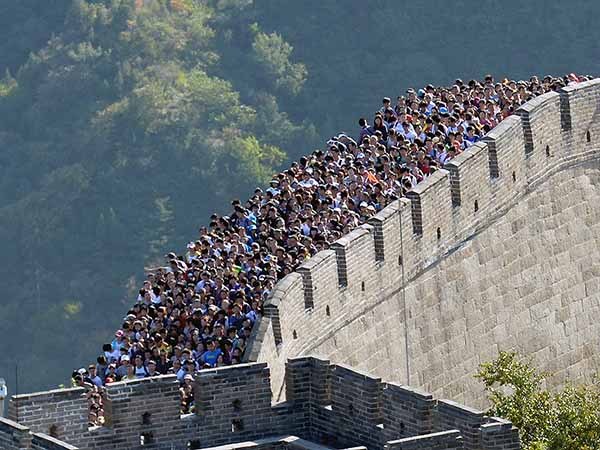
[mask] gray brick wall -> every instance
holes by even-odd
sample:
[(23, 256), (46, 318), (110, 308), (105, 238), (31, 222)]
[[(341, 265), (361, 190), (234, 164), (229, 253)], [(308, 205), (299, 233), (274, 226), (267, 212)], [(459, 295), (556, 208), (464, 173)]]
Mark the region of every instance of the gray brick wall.
[(9, 418), (31, 429), (32, 432), (53, 435), (74, 445), (78, 445), (82, 435), (87, 431), (87, 418), (88, 406), (84, 388), (74, 388), (70, 389), (60, 389), (43, 392), (13, 396), (9, 403)]
[[(557, 371), (556, 384), (560, 385), (567, 376), (587, 380), (597, 369), (600, 359), (589, 344), (600, 332), (600, 323), (590, 323), (589, 318), (600, 312), (592, 297), (600, 288), (600, 272), (595, 268), (600, 257), (595, 250), (600, 242), (600, 206), (595, 199), (600, 195), (598, 180), (600, 153), (600, 78), (541, 96), (520, 107), (518, 113), (505, 120), (481, 142), (449, 163), (445, 169), (420, 185), (408, 198), (395, 202), (370, 221), (370, 225), (351, 233), (296, 274), (283, 281), (286, 289), (276, 290), (267, 307), (276, 310), (262, 319), (268, 322), (275, 316), (280, 320), (270, 333), (281, 331), (279, 340), (260, 349), (258, 360), (268, 362), (274, 375), (274, 399), (283, 401), (286, 392), (282, 370), (288, 357), (314, 354), (370, 372), (385, 379), (427, 390), (438, 396), (483, 408), (487, 404), (481, 384), (472, 377), (481, 362), (493, 358), (499, 350), (514, 349), (531, 356), (542, 369)], [(305, 293), (311, 287), (311, 308), (305, 309)], [(301, 283), (310, 271), (311, 283)], [(340, 287), (340, 274), (347, 276)]]
[(518, 435), (518, 430), (510, 422), (503, 419), (494, 418), (494, 422), (486, 424), (481, 427), (481, 442), (483, 447), (489, 450), (516, 450), (520, 449), (520, 441)]
[(31, 437), (29, 428), (7, 419), (0, 417), (0, 449), (5, 450), (19, 450), (29, 448), (31, 444)]
[[(270, 372), (264, 362), (206, 370), (196, 374), (196, 414), (180, 416), (178, 402), (178, 383), (173, 375), (110, 384), (107, 389), (106, 426), (87, 429), (74, 438), (52, 437), (6, 419), (0, 419), (0, 448), (8, 450), (69, 450), (82, 449), (121, 450), (185, 450), (189, 442), (198, 448), (222, 446), (222, 450), (245, 448), (323, 450), (327, 447), (336, 448), (363, 446), (371, 450), (381, 450), (392, 441), (400, 439), (403, 446), (391, 445), (398, 448), (416, 448), (424, 442), (434, 445), (451, 442), (443, 432), (456, 429), (460, 434), (461, 447), (431, 447), (438, 448), (463, 448), (471, 450), (514, 450), (519, 448), (517, 431), (509, 422), (484, 416), (478, 411), (447, 401), (436, 401), (431, 394), (395, 384), (382, 382), (378, 377), (315, 357), (300, 357), (288, 360), (286, 368), (286, 402), (272, 404)], [(30, 398), (44, 399), (52, 397), (59, 412), (72, 401), (73, 390), (65, 390), (62, 397), (57, 392), (30, 394)], [(31, 424), (46, 423), (51, 411), (42, 409), (28, 419)], [(80, 420), (73, 420), (73, 430), (66, 425), (59, 431), (65, 436), (73, 436)], [(285, 439), (277, 436), (292, 436)]]
[(289, 360), (286, 366), (286, 394), (293, 416), (290, 429), (295, 435), (334, 447), (362, 444), (371, 449), (391, 448), (434, 449), (509, 450), (520, 448), (517, 430), (506, 420), (486, 417), (483, 412), (446, 400), (435, 400), (431, 394), (396, 384), (383, 382), (378, 378), (341, 365), (331, 364), (327, 360), (313, 357), (300, 357)]
[(436, 404), (431, 394), (408, 387), (388, 383), (383, 391), (383, 419), (385, 439), (388, 440), (431, 433), (433, 430), (433, 421)]

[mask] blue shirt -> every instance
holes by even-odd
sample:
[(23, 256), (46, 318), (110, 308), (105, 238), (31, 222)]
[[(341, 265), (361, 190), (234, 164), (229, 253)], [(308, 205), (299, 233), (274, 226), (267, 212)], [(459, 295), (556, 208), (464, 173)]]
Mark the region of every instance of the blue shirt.
[(222, 353), (219, 347), (214, 350), (212, 351), (207, 351), (202, 355), (201, 360), (205, 363), (213, 367), (215, 366), (219, 355)]

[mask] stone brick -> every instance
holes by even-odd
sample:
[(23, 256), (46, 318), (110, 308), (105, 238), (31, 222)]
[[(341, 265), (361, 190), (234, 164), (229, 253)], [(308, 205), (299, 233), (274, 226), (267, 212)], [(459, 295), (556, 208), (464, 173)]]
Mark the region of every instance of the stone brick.
[[(261, 351), (261, 358), (277, 373), (289, 357), (314, 354), (373, 373), (385, 379), (420, 388), (439, 396), (483, 408), (487, 405), (482, 384), (472, 377), (481, 362), (494, 358), (499, 350), (515, 350), (533, 357), (535, 364), (558, 374), (553, 380), (558, 386), (568, 377), (590, 380), (600, 361), (596, 353), (587, 351), (584, 343), (600, 333), (600, 326), (588, 320), (599, 313), (598, 301), (591, 301), (600, 289), (600, 251), (600, 207), (596, 200), (600, 194), (600, 79), (565, 87), (561, 92), (544, 94), (527, 103), (488, 134), (483, 141), (450, 162), (445, 169), (384, 210), (370, 221), (372, 245), (364, 250), (359, 246), (350, 250), (343, 240), (333, 246), (338, 255), (338, 272), (347, 274), (347, 285), (360, 285), (365, 278), (365, 290), (330, 289), (313, 292), (314, 313), (299, 314), (295, 309), (299, 301), (291, 291), (278, 302), (281, 327), (298, 330), (295, 340), (283, 338), (279, 346)], [(276, 400), (284, 400), (284, 379), (274, 379)], [(322, 304), (329, 305), (330, 317), (315, 310)], [(328, 267), (326, 278), (333, 279), (335, 274)]]

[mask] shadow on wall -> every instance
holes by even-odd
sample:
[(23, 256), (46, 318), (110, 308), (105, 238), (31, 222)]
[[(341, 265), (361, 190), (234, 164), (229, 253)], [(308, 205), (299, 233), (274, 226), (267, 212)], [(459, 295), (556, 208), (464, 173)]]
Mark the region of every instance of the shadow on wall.
[[(574, 322), (587, 322), (591, 309), (582, 314), (582, 305), (594, 293), (591, 278), (598, 282), (597, 271), (582, 278), (573, 270), (554, 276), (552, 264), (543, 266), (549, 248), (541, 235), (547, 231), (556, 244), (550, 260), (562, 252), (568, 263), (577, 260), (581, 242), (573, 241), (576, 250), (559, 248), (558, 235), (568, 240), (580, 234), (600, 242), (599, 219), (588, 192), (589, 179), (597, 180), (600, 127), (600, 78), (542, 95), (523, 105), (516, 114), (504, 120), (483, 139), (418, 186), (404, 198), (393, 203), (368, 222), (335, 243), (331, 249), (320, 252), (278, 283), (266, 305), (264, 317), (254, 330), (248, 353), (249, 360), (269, 362), (272, 372), (275, 399), (285, 398), (284, 364), (287, 358), (314, 353), (370, 371), (390, 380), (425, 388), (439, 395), (471, 404), (485, 405), (482, 389), (472, 377), (480, 362), (493, 358), (499, 349), (514, 348), (537, 359), (543, 367), (566, 366), (566, 374), (591, 374), (595, 359), (577, 333), (600, 332), (600, 326), (579, 331)], [(568, 170), (571, 178), (581, 175), (582, 189), (565, 181), (560, 172)], [(554, 318), (539, 329), (540, 310), (547, 310)], [(587, 283), (587, 295), (573, 297), (569, 291)], [(564, 214), (571, 201), (579, 204), (579, 209)], [(600, 263), (599, 258), (586, 261), (594, 267)], [(553, 277), (550, 284), (543, 278), (549, 271)], [(576, 167), (590, 167), (583, 176)], [(595, 300), (588, 308), (599, 309)]]

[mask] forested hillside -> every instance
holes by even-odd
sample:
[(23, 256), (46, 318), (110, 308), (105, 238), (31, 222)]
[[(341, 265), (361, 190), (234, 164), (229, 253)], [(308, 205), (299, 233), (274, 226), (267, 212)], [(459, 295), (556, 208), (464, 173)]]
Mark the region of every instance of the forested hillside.
[(67, 381), (72, 368), (93, 359), (118, 325), (140, 283), (144, 266), (155, 264), (171, 249), (180, 250), (214, 211), (227, 212), (232, 199), (246, 197), (256, 185), (264, 184), (278, 167), (312, 149), (337, 130), (355, 133), (357, 116), (371, 114), (383, 95), (396, 96), (408, 87), (488, 74), (518, 78), (533, 74), (600, 73), (600, 30), (593, 22), (600, 12), (600, 3), (581, 1), (559, 3), (503, 1), (411, 2), (303, 0), (0, 0), (0, 113), (0, 285), (4, 294), (0, 319), (0, 374), (13, 388), (15, 364), (19, 365), (21, 390), (48, 388)]

